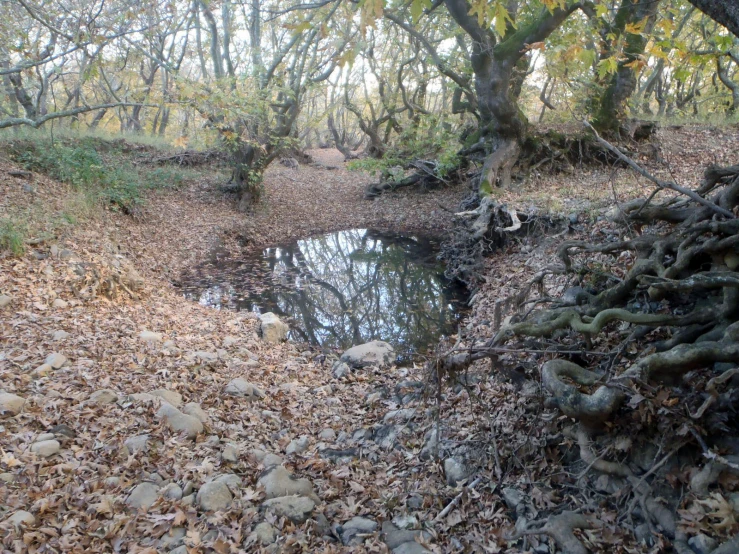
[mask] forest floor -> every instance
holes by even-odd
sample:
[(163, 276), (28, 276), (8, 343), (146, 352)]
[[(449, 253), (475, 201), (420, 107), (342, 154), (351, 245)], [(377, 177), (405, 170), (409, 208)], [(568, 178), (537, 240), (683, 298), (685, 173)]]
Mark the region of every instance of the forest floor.
[[(217, 190), (224, 176), (205, 174), (176, 190), (151, 193), (136, 218), (110, 211), (67, 225), (56, 220), (75, 203), (73, 188), (38, 174), (13, 176), (19, 167), (0, 161), (0, 211), (27, 214), (33, 240), (25, 256), (0, 256), (0, 384), (0, 521), (2, 552), (332, 552), (555, 552), (544, 536), (508, 542), (522, 498), (542, 517), (569, 496), (568, 488), (593, 487), (569, 474), (542, 435), (554, 412), (543, 409), (539, 390), (501, 377), (482, 361), (475, 368), (474, 390), (459, 386), (444, 391), (440, 424), (435, 420), (436, 400), (415, 393), (427, 378), (421, 366), (359, 371), (340, 381), (332, 376), (330, 362), (309, 345), (264, 343), (258, 336), (255, 314), (219, 311), (185, 300), (170, 282), (218, 246), (234, 253), (320, 232), (362, 227), (443, 233), (451, 228), (452, 212), (468, 190), (464, 187), (424, 192), (408, 190), (367, 201), (363, 194), (369, 176), (347, 172), (333, 152), (311, 152), (321, 167), (271, 168), (266, 177), (264, 204), (248, 217), (236, 211), (233, 200)], [(501, 199), (519, 207), (572, 216), (572, 236), (618, 232), (595, 220), (612, 204), (649, 190), (644, 181), (621, 169), (582, 167), (569, 174), (533, 176), (514, 192), (500, 192)], [(649, 168), (686, 186), (696, 185), (706, 163), (729, 164), (739, 147), (737, 129), (687, 127), (660, 132), (661, 160), (642, 159)], [(555, 242), (530, 236), (491, 257), (468, 326), (469, 333), (488, 334), (494, 300), (509, 297), (534, 271), (553, 260)], [(660, 544), (646, 548), (606, 508), (601, 526), (580, 535), (592, 552), (660, 552)], [(441, 429), (441, 451), (460, 451), (478, 463), (455, 483), (453, 468), (423, 450), (430, 433)], [(692, 535), (725, 536), (709, 508), (691, 505)], [(503, 476), (496, 476), (491, 444), (521, 444), (505, 456)], [(288, 471), (264, 470), (277, 461)], [(255, 390), (234, 379), (245, 379)]]

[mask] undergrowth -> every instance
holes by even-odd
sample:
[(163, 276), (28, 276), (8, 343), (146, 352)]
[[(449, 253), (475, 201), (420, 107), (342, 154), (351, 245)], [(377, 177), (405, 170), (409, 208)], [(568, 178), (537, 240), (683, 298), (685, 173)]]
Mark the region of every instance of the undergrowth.
[(20, 256), (25, 253), (25, 249), (27, 229), (23, 222), (14, 218), (8, 217), (3, 217), (0, 221), (0, 252), (7, 251), (16, 256)]

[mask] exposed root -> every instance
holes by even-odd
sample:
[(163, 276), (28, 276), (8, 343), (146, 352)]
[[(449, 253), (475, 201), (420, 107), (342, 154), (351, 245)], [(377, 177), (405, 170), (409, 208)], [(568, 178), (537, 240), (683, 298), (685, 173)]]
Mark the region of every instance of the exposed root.
[(566, 377), (571, 379), (580, 385), (594, 385), (602, 381), (602, 376), (582, 368), (576, 364), (563, 360), (551, 360), (542, 366), (542, 381), (544, 386), (553, 396), (553, 405), (559, 408), (565, 415), (580, 420), (589, 420), (600, 421), (608, 418), (620, 405), (624, 397), (623, 392), (619, 389), (601, 386), (592, 394), (581, 393), (576, 386), (565, 383), (561, 378)]
[(592, 529), (596, 527), (593, 521), (581, 514), (570, 511), (566, 511), (562, 513), (548, 518), (546, 522), (540, 521), (533, 521), (527, 524), (524, 529), (517, 530), (515, 534), (509, 537), (508, 540), (514, 541), (526, 535), (546, 535), (552, 538), (563, 552), (570, 554), (588, 554), (588, 550), (576, 536), (573, 531), (576, 529)]

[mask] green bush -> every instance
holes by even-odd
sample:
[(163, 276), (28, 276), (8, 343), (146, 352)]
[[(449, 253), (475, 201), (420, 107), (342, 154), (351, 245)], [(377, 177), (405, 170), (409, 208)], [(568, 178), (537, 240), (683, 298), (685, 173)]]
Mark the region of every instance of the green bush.
[(10, 218), (2, 218), (0, 221), (0, 251), (9, 251), (15, 256), (21, 256), (25, 251), (25, 245), (26, 229), (23, 224)]

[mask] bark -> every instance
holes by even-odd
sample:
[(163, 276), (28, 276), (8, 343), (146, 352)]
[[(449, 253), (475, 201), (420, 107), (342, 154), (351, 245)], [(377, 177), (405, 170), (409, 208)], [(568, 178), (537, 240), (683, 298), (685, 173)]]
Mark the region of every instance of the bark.
[(735, 0), (687, 0), (691, 4), (714, 20), (723, 25), (736, 36), (739, 37), (739, 3)]

